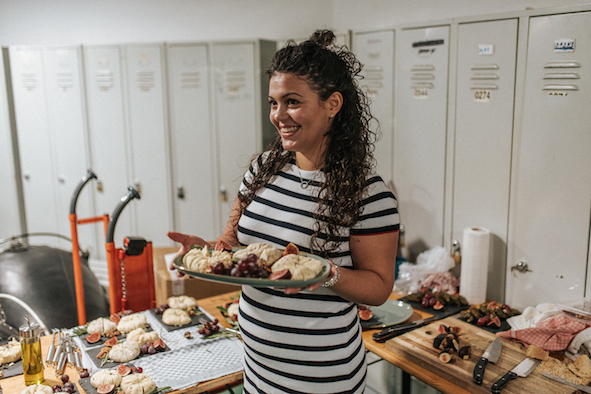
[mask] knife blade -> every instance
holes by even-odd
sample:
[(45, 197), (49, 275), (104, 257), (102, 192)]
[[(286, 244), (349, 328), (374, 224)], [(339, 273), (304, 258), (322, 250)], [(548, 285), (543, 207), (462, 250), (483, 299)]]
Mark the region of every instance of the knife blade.
[(432, 317), (421, 319), (410, 323), (388, 327), (381, 331), (373, 334), (373, 340), (377, 342), (383, 342), (389, 339), (407, 332), (412, 330), (427, 323), (439, 319), (433, 315)]
[(569, 382), (557, 376), (547, 373), (542, 373), (542, 375), (546, 377), (556, 381), (567, 385), (577, 389), (586, 393), (591, 393), (591, 386), (579, 385)]
[(540, 362), (540, 360), (535, 359), (527, 357), (509, 372), (508, 372), (496, 382), (492, 385), (491, 389), (492, 393), (496, 394), (500, 393), (501, 389), (511, 380), (516, 378), (518, 376), (525, 377), (535, 369)]
[(496, 363), (499, 357), (502, 350), (502, 342), (501, 337), (497, 337), (496, 339), (492, 341), (485, 351), (482, 356), (477, 362), (473, 372), (473, 380), (476, 384), (481, 385), (483, 380), (484, 373), (488, 362)]

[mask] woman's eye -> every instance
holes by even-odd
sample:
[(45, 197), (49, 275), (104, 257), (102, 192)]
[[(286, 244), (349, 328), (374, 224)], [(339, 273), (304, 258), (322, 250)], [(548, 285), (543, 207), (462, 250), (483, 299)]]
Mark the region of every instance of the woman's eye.
[(286, 102), (290, 105), (295, 105), (299, 103), (297, 100), (293, 99), (290, 99)]

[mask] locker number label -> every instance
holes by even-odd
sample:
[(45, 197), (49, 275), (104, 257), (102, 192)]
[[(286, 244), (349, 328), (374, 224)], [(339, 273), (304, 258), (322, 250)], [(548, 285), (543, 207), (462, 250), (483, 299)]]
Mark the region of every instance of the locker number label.
[(428, 88), (414, 88), (414, 98), (417, 99), (427, 99), (428, 97)]
[(479, 44), (478, 47), (478, 55), (493, 55), (494, 53), (494, 45), (492, 44)]
[(574, 52), (575, 50), (575, 39), (559, 39), (554, 41), (554, 52)]
[(475, 101), (478, 102), (490, 102), (491, 95), (491, 91), (489, 90), (476, 90), (474, 96)]

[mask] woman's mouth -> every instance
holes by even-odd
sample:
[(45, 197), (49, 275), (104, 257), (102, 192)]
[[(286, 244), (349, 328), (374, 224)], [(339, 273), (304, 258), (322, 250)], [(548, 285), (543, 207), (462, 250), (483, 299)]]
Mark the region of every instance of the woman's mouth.
[(281, 127), (279, 130), (282, 135), (286, 135), (295, 133), (299, 128), (299, 126), (293, 126), (289, 127)]

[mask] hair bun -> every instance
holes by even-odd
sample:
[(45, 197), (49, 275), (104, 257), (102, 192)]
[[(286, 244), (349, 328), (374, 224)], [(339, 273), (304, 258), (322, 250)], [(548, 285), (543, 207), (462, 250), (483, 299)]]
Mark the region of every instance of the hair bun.
[(310, 38), (309, 40), (324, 49), (330, 46), (334, 43), (335, 37), (334, 33), (330, 30), (317, 30)]

